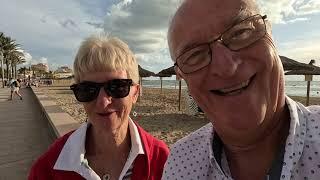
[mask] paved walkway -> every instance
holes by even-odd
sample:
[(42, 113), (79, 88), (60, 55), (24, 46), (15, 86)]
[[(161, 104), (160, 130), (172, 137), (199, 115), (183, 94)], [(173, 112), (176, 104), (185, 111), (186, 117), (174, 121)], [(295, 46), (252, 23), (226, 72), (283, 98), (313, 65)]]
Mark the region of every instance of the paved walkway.
[(20, 91), (23, 97), (22, 102), (16, 95), (13, 101), (9, 101), (7, 100), (10, 94), (10, 89), (0, 87), (0, 180), (21, 180), (26, 179), (30, 167), (35, 159), (46, 150), (52, 141), (46, 120), (42, 119), (43, 114), (35, 96), (33, 94), (32, 90), (24, 88)]

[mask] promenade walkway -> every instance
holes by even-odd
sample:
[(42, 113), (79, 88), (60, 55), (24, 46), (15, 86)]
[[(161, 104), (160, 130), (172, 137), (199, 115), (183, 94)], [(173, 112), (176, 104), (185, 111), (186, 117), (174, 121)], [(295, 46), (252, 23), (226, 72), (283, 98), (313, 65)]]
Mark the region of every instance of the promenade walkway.
[(45, 121), (39, 104), (31, 89), (27, 88), (24, 88), (20, 91), (23, 96), (22, 102), (16, 95), (14, 101), (7, 101), (10, 94), (10, 89), (0, 87), (0, 180), (21, 180), (26, 179), (28, 172), (33, 161), (46, 150), (53, 140), (50, 134), (47, 121)]

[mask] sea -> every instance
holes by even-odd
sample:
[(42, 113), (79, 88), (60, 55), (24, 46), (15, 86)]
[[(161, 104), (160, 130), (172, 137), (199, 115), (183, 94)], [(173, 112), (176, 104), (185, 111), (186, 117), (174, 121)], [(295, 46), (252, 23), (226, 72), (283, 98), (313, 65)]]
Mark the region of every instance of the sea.
[[(307, 81), (305, 81), (305, 77), (302, 75), (289, 75), (285, 76), (285, 91), (287, 95), (292, 96), (301, 96), (305, 97), (307, 94)], [(310, 97), (320, 97), (320, 77), (319, 75), (317, 76), (313, 76), (313, 80), (310, 83)], [(154, 77), (150, 77), (152, 78), (143, 78), (142, 81), (143, 87), (154, 88), (159, 88), (161, 87), (161, 83), (160, 78)], [(179, 87), (179, 81), (176, 80), (174, 75), (173, 77), (165, 78), (162, 79), (162, 87), (168, 89), (178, 89)], [(186, 83), (182, 80), (182, 89), (186, 89), (187, 87)]]

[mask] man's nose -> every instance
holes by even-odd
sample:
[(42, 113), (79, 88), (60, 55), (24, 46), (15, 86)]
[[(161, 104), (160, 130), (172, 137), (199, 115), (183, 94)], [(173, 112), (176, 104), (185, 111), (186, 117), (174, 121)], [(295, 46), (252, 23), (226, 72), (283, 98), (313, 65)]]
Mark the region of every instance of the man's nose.
[(212, 52), (210, 68), (210, 72), (219, 77), (224, 78), (232, 77), (236, 72), (239, 66), (242, 62), (241, 58), (234, 57), (234, 52), (233, 52), (228, 48), (224, 45), (221, 43), (218, 42), (211, 44), (210, 49), (211, 47)]
[(103, 87), (101, 88), (100, 89), (99, 94), (97, 98), (96, 104), (98, 105), (96, 106), (104, 107), (109, 106), (107, 105), (111, 104), (112, 100), (112, 97), (108, 95), (105, 91)]

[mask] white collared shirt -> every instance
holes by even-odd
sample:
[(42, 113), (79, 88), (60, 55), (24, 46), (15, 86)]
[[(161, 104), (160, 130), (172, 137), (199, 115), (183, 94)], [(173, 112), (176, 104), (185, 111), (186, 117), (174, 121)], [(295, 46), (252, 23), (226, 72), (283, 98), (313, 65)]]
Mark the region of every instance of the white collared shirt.
[[(54, 166), (54, 169), (58, 170), (73, 171), (77, 173), (83, 177), (88, 180), (100, 180), (100, 177), (90, 168), (86, 159), (85, 158), (85, 146), (86, 134), (88, 127), (89, 123), (84, 123), (74, 132), (70, 136), (66, 142)], [(144, 152), (140, 136), (137, 127), (129, 117), (129, 128), (131, 140), (131, 149), (128, 158), (122, 171), (119, 177), (119, 180), (127, 179), (128, 174), (126, 174), (133, 165), (135, 158), (140, 154), (144, 154)]]
[[(299, 103), (297, 103), (288, 97), (286, 97), (286, 103), (289, 109), (291, 118), (290, 125), (289, 134), (286, 141), (285, 150), (280, 178), (282, 180), (299, 180), (303, 179), (314, 180), (320, 179), (320, 106), (312, 106), (306, 107)], [(213, 125), (210, 123), (175, 143), (171, 149), (171, 152), (165, 166), (162, 178), (163, 180), (180, 179), (187, 180), (192, 179), (209, 180), (232, 180), (227, 160), (224, 152), (222, 152), (221, 161), (221, 169), (215, 158), (212, 147), (214, 132)]]

